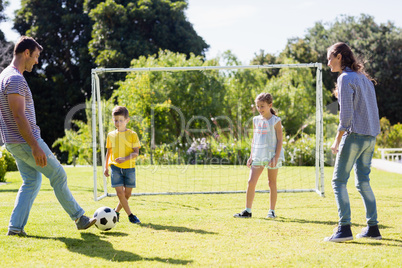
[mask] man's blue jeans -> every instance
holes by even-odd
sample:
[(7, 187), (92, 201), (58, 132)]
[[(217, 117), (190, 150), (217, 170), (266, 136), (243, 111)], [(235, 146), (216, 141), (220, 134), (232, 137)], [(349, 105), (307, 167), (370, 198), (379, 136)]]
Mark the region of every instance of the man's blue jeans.
[(376, 202), (375, 197), (369, 182), (370, 180), (369, 175), (371, 171), (371, 162), (375, 146), (376, 138), (372, 136), (353, 133), (343, 135), (336, 159), (332, 182), (332, 184), (338, 209), (340, 225), (351, 225), (351, 214), (349, 197), (346, 186), (352, 169), (354, 167), (355, 175), (355, 185), (363, 200), (366, 211), (366, 219), (369, 226), (378, 225)]
[(14, 156), (23, 181), (16, 198), (14, 207), (9, 224), (9, 230), (16, 232), (21, 232), (26, 224), (33, 203), (40, 189), (42, 180), (42, 174), (49, 178), (50, 183), (59, 202), (72, 219), (75, 220), (84, 214), (84, 210), (81, 208), (72, 195), (67, 185), (67, 177), (64, 169), (43, 140), (39, 138), (38, 143), (47, 156), (47, 166), (43, 167), (37, 166), (30, 147), (27, 143), (17, 144), (6, 144), (7, 150)]

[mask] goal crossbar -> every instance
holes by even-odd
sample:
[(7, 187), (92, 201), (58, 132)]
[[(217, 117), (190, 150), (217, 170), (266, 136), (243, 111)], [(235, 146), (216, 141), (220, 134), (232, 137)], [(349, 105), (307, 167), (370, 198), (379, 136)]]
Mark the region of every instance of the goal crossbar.
[[(203, 66), (181, 67), (154, 67), (132, 68), (96, 68), (91, 70), (92, 100), (92, 129), (93, 169), (94, 191), (94, 200), (98, 201), (107, 196), (116, 196), (116, 193), (109, 193), (107, 187), (107, 180), (103, 174), (103, 185), (104, 193), (98, 197), (97, 188), (97, 135), (96, 130), (98, 121), (99, 133), (99, 139), (101, 155), (101, 163), (103, 167), (105, 163), (105, 151), (102, 116), (102, 110), (100, 88), (100, 81), (99, 74), (107, 73), (130, 72), (137, 72), (188, 71), (227, 70), (254, 69), (289, 68), (316, 68), (316, 136), (315, 181), (315, 189), (301, 189), (279, 190), (277, 192), (316, 192), (321, 196), (325, 196), (324, 189), (324, 163), (323, 140), (323, 110), (322, 63), (300, 63), (296, 64), (280, 64), (258, 65), (232, 66)], [(131, 195), (155, 195), (192, 194), (244, 193), (246, 191), (214, 191), (204, 192), (200, 192), (171, 192), (149, 193), (134, 193)], [(255, 192), (270, 192), (263, 190), (258, 190)], [(95, 117), (98, 113), (98, 119)]]

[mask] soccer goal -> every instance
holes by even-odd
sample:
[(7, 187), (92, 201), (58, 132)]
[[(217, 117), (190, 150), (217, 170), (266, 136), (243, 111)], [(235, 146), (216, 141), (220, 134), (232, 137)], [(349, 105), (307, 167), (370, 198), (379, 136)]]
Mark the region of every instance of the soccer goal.
[[(94, 199), (99, 200), (105, 197), (116, 195), (110, 184), (110, 177), (106, 178), (103, 174), (103, 167), (105, 163), (105, 144), (106, 134), (105, 124), (109, 124), (110, 117), (105, 116), (110, 112), (101, 98), (101, 79), (109, 73), (121, 73), (132, 74), (137, 76), (155, 73), (199, 72), (234, 72), (246, 70), (254, 72), (269, 71), (266, 69), (280, 69), (284, 68), (295, 69), (316, 68), (314, 83), (315, 87), (315, 106), (309, 120), (315, 129), (313, 148), (311, 154), (313, 159), (308, 166), (302, 161), (292, 159), (293, 164), (289, 165), (285, 162), (278, 175), (278, 193), (293, 192), (315, 192), (324, 197), (323, 106), (322, 63), (310, 63), (306, 64), (282, 64), (238, 66), (210, 66), (176, 67), (124, 68), (101, 68), (93, 69), (91, 74), (92, 84), (91, 120), (92, 134)], [(169, 146), (158, 144), (155, 140), (155, 119), (157, 111), (153, 108), (147, 132), (148, 138), (145, 142), (141, 142), (142, 149), (147, 149), (147, 154), (138, 159), (136, 166), (137, 187), (133, 191), (132, 195), (148, 195), (201, 194), (244, 193), (247, 187), (249, 171), (246, 165), (246, 159), (239, 157), (234, 161), (225, 161), (236, 153), (235, 149), (225, 154), (221, 152), (222, 157), (217, 158), (211, 157), (206, 160), (205, 155), (196, 154), (192, 159), (180, 159), (181, 153), (187, 157), (193, 146), (203, 147), (209, 144), (200, 138), (194, 138), (184, 145), (179, 140), (171, 142)], [(218, 122), (225, 122), (228, 131), (239, 126), (234, 126), (226, 114), (218, 115), (214, 118), (205, 118), (195, 114), (190, 119), (180, 115), (182, 119), (176, 125), (181, 140), (191, 129), (194, 133), (202, 131), (193, 127), (196, 119), (206, 126), (205, 130), (210, 130), (212, 126)], [(265, 170), (257, 186), (256, 192), (269, 192)], [(174, 113), (181, 114), (181, 108), (164, 103), (156, 103), (151, 107), (167, 106)], [(169, 147), (172, 152), (161, 155), (162, 148)], [(226, 146), (220, 142), (215, 145), (223, 150), (227, 150)], [(164, 161), (156, 161), (157, 151)], [(285, 142), (283, 147), (286, 151), (288, 146)], [(173, 154), (174, 160), (168, 161)], [(234, 118), (240, 121), (245, 119)], [(297, 147), (291, 150), (298, 151)], [(276, 99), (274, 95), (274, 108)], [(251, 99), (250, 106), (254, 103)]]

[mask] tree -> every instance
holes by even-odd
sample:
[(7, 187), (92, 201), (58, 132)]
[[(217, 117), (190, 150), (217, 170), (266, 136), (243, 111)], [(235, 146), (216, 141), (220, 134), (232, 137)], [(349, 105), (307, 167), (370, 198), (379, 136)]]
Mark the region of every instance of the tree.
[[(0, 72), (7, 66), (9, 65), (12, 59), (13, 46), (13, 42), (7, 42), (5, 38), (4, 34), (0, 29)], [(0, 0), (0, 23), (7, 20), (7, 18), (5, 14), (4, 13), (4, 8), (7, 6), (8, 2), (4, 2), (3, 0)]]
[[(378, 102), (380, 113), (380, 117), (387, 117), (392, 124), (399, 122), (402, 117), (402, 92), (400, 88), (402, 81), (402, 30), (396, 27), (390, 22), (383, 24), (377, 24), (372, 16), (362, 14), (359, 18), (350, 16), (346, 16), (336, 19), (334, 23), (325, 23), (317, 22), (314, 27), (310, 28), (304, 38), (300, 38), (290, 39), (284, 52), (283, 53), (301, 62), (327, 62), (327, 48), (335, 42), (343, 41), (350, 45), (356, 55), (365, 58), (367, 61), (365, 66), (368, 73), (372, 75), (378, 82), (376, 89)], [(337, 74), (332, 74), (325, 63), (323, 73), (323, 82), (326, 88), (330, 90), (334, 88), (334, 82)]]
[(21, 35), (33, 36), (44, 48), (37, 65), (32, 73), (25, 74), (34, 96), (38, 124), (42, 130), (42, 135), (46, 142), (52, 144), (55, 139), (63, 135), (64, 131), (64, 120), (69, 110), (76, 105), (85, 101), (86, 97), (89, 97), (91, 88), (91, 68), (95, 67), (93, 60), (90, 56), (87, 47), (91, 37), (92, 22), (88, 16), (83, 10), (83, 0), (29, 0), (21, 2), (21, 8), (17, 12), (14, 27)]
[[(115, 92), (113, 96), (119, 104), (126, 106), (137, 120), (134, 124), (143, 140), (147, 140), (152, 115), (154, 116), (156, 144), (177, 142), (187, 142), (180, 138), (185, 133), (182, 124), (184, 122), (190, 136), (197, 137), (204, 134), (189, 131), (188, 129), (203, 129), (208, 133), (208, 124), (204, 121), (221, 114), (226, 90), (223, 85), (223, 81), (218, 72), (184, 71), (181, 72), (160, 72), (130, 73), (124, 82), (119, 83), (120, 87)], [(185, 54), (171, 52), (166, 50), (147, 58), (142, 56), (137, 60), (133, 60), (130, 68), (155, 67), (161, 66), (170, 67), (181, 67), (200, 66), (205, 64), (202, 57), (191, 54), (187, 60)]]
[(124, 0), (88, 1), (86, 2), (89, 13), (89, 16), (94, 20), (94, 26), (91, 41), (89, 45), (90, 52), (96, 60), (97, 66), (108, 67), (129, 67), (131, 60), (136, 59), (142, 56), (154, 55), (161, 49), (166, 49), (175, 52), (183, 53), (190, 57), (190, 53), (197, 55), (204, 55), (205, 50), (209, 47), (200, 36), (198, 36), (190, 23), (186, 19), (184, 11), (187, 7), (187, 2), (180, 0), (153, 0), (141, 1), (137, 0), (131, 1)]
[[(191, 24), (187, 20), (183, 11), (187, 8), (187, 3), (182, 0), (130, 0), (108, 0), (104, 1), (100, 0), (90, 1), (86, 0), (86, 8), (94, 23), (92, 35), (92, 39), (89, 44), (89, 51), (94, 58), (97, 66), (111, 68), (129, 67), (132, 59), (137, 59), (141, 56), (148, 56), (157, 54), (160, 49), (183, 53), (189, 57), (191, 53), (198, 55), (204, 55), (205, 50), (209, 47), (200, 36), (197, 35)], [(124, 79), (123, 75), (117, 73), (103, 78), (105, 89), (103, 94), (107, 99), (117, 87), (113, 82)]]

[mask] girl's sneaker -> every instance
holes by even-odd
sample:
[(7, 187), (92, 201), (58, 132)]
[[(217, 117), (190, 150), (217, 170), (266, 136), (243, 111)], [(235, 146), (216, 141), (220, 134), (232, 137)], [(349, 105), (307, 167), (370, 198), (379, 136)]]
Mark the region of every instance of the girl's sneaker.
[(270, 210), (268, 213), (267, 218), (276, 218), (276, 216), (275, 212)]
[(234, 213), (234, 217), (239, 218), (250, 218), (252, 217), (252, 213), (247, 212), (247, 210), (243, 210), (242, 212), (235, 214)]

